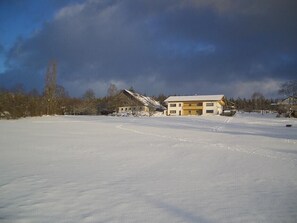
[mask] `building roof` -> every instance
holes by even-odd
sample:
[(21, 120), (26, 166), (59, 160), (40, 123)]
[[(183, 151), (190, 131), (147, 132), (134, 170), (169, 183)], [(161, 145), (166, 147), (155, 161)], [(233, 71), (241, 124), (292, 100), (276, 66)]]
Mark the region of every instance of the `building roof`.
[(295, 97), (291, 96), (279, 102), (278, 104), (287, 105), (296, 105), (297, 103), (297, 97)]
[(171, 96), (166, 99), (165, 102), (175, 102), (192, 101), (219, 101), (223, 99), (224, 95), (196, 95), (194, 96)]
[(129, 95), (134, 98), (138, 101), (145, 106), (152, 107), (156, 109), (163, 109), (164, 111), (165, 107), (161, 105), (158, 101), (155, 100), (150, 97), (142, 95), (138, 93), (130, 91), (126, 89), (123, 90), (124, 93)]

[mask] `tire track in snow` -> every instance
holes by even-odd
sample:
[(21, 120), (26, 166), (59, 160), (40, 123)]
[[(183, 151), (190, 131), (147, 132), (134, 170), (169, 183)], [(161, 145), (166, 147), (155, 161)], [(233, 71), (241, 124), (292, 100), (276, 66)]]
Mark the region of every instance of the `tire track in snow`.
[[(216, 143), (218, 144), (211, 144), (213, 145), (217, 148), (222, 149), (226, 149), (233, 152), (237, 152), (244, 153), (250, 155), (254, 155), (270, 159), (273, 159), (285, 161), (289, 161), (294, 162), (295, 166), (297, 166), (297, 158), (290, 158), (282, 156), (264, 153), (262, 153), (266, 151), (266, 152), (268, 151), (273, 152), (270, 150), (260, 149), (255, 149), (249, 148), (245, 149), (241, 147), (237, 146), (230, 146), (220, 143)], [(262, 152), (260, 152), (260, 150), (264, 151)], [(273, 151), (275, 153), (279, 153), (274, 151)]]
[(229, 117), (225, 119), (224, 122), (225, 123), (229, 123), (233, 118), (234, 117)]
[(120, 125), (116, 126), (117, 129), (121, 129), (122, 130), (131, 132), (142, 135), (151, 136), (160, 138), (164, 138), (173, 140), (181, 142), (191, 142), (186, 139), (182, 138), (169, 136), (156, 134), (152, 133), (150, 133), (139, 131), (137, 130), (124, 127), (122, 126), (124, 125)]
[[(220, 126), (215, 126), (210, 129), (214, 132), (222, 132), (222, 131), (225, 127), (225, 125), (218, 125)], [(224, 119), (223, 123), (226, 124), (230, 123), (230, 122), (233, 118), (234, 117), (229, 117), (225, 119)]]
[[(283, 161), (289, 161), (294, 162), (295, 165), (297, 165), (297, 158), (290, 158), (279, 156), (280, 155), (266, 154), (259, 151), (261, 150), (265, 151), (265, 149), (257, 149), (249, 148), (245, 149), (241, 147), (237, 146), (232, 146), (221, 143), (217, 143), (213, 144), (199, 141), (199, 142), (191, 140), (184, 138), (174, 137), (165, 135), (161, 135), (153, 133), (141, 131), (129, 128), (123, 127), (123, 125), (117, 125), (116, 128), (124, 131), (128, 131), (134, 133), (142, 135), (151, 136), (161, 138), (168, 139), (180, 142), (184, 142), (196, 144), (198, 143), (203, 144), (208, 146), (212, 146), (216, 149), (223, 149), (234, 152), (238, 152), (243, 153), (249, 155), (253, 155), (258, 156), (269, 159), (275, 159)], [(229, 123), (232, 119), (233, 118), (228, 118), (224, 120), (224, 123)], [(222, 128), (216, 128), (219, 130), (223, 129), (223, 126), (218, 126)]]
[(221, 132), (224, 127), (222, 126), (215, 126), (210, 129), (214, 132)]
[(297, 144), (297, 140), (288, 139), (284, 139), (284, 142), (290, 144)]

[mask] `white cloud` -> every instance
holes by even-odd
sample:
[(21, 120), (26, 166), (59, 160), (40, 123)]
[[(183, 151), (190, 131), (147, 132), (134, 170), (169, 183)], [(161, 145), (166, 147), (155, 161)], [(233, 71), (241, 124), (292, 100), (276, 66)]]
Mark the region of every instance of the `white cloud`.
[(284, 82), (279, 80), (273, 79), (262, 79), (264, 80), (252, 81), (240, 81), (230, 84), (233, 85), (233, 93), (234, 97), (235, 95), (239, 97), (249, 97), (255, 92), (259, 92), (263, 94), (264, 96), (268, 97), (277, 96), (277, 93), (280, 86), (280, 85)]
[(84, 9), (85, 5), (85, 4), (81, 3), (83, 4), (77, 4), (66, 6), (62, 8), (56, 13), (54, 17), (56, 20), (71, 16), (74, 16), (78, 14)]
[(289, 5), (287, 4), (293, 1), (289, 0), (285, 0), (281, 1), (277, 0), (248, 0), (250, 1), (242, 0), (235, 0), (237, 1), (231, 0), (185, 0), (182, 5), (190, 5), (198, 8), (207, 7), (212, 8), (219, 14), (223, 15), (233, 13), (231, 14), (254, 15), (265, 14), (271, 10), (275, 10), (275, 9), (283, 7), (285, 5)]
[(235, 98), (239, 97), (244, 98), (250, 98), (254, 92), (258, 92), (263, 94), (267, 98), (273, 98), (278, 97), (278, 92), (279, 88), (283, 81), (276, 79), (266, 78), (262, 80), (231, 81), (229, 82), (214, 82), (206, 80), (204, 81), (199, 81), (185, 82), (175, 85), (175, 91), (169, 93), (172, 94), (191, 95), (198, 94), (196, 95), (214, 94), (223, 94), (228, 97), (232, 97)]

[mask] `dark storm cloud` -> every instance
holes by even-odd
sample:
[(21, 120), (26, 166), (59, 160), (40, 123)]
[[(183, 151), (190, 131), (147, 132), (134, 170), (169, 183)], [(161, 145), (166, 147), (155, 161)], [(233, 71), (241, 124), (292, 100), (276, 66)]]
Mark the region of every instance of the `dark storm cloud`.
[(5, 50), (3, 45), (0, 43), (0, 54), (4, 53)]
[[(73, 89), (82, 91), (89, 87), (96, 87), (95, 83), (103, 88), (107, 87), (109, 82), (119, 83), (119, 87), (128, 87), (132, 85), (137, 89), (149, 94), (168, 93), (188, 94), (193, 93), (227, 93), (235, 95), (247, 94), (229, 86), (233, 84), (242, 89), (258, 86), (261, 90), (267, 88), (265, 93), (269, 93), (281, 81), (296, 79), (297, 25), (296, 1), (235, 1), (227, 0), (217, 1), (213, 0), (189, 1), (139, 1), (129, 0), (127, 1), (88, 1), (62, 8), (55, 16), (53, 20), (45, 24), (41, 30), (29, 39), (19, 39), (7, 56), (7, 64), (10, 73), (3, 74), (2, 78), (16, 72), (15, 67), (22, 71), (23, 76), (36, 73), (38, 81), (49, 60), (54, 58), (58, 61), (60, 81), (69, 88), (70, 93), (76, 94)], [(262, 87), (254, 82), (263, 83)], [(104, 91), (98, 91), (102, 95)]]
[[(269, 15), (264, 9), (261, 15), (261, 9), (257, 9), (257, 13), (250, 10), (250, 12), (240, 13), (240, 8), (235, 10), (226, 10), (218, 14), (215, 10), (207, 10), (204, 8), (199, 8), (187, 9), (187, 13), (183, 10), (168, 17), (163, 26), (163, 30), (167, 37), (180, 35), (189, 40), (193, 40), (212, 43), (216, 48), (216, 52), (209, 57), (197, 58), (196, 62), (201, 63), (198, 67), (206, 65), (205, 71), (209, 70), (210, 65), (214, 65), (216, 69), (220, 70), (224, 73), (233, 72), (240, 76), (244, 76), (248, 74), (257, 76), (257, 70), (253, 69), (259, 65), (265, 66), (268, 69), (274, 68), (270, 65), (275, 65), (282, 64), (280, 56), (296, 52), (296, 21), (296, 13), (294, 14), (296, 7), (291, 10), (283, 10), (283, 14), (275, 11), (279, 8), (283, 8), (283, 4), (287, 4), (283, 1), (281, 5), (276, 5)], [(210, 72), (214, 75), (219, 72)]]

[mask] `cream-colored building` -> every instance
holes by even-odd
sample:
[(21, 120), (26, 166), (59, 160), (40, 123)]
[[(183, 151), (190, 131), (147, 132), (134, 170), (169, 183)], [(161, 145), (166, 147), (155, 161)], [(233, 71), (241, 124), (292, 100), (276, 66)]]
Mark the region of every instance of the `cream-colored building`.
[(157, 111), (162, 111), (162, 113), (165, 109), (165, 107), (163, 106), (157, 101), (150, 97), (142, 95), (138, 93), (130, 91), (125, 89), (121, 91), (117, 97), (119, 107), (118, 105), (117, 112), (120, 114), (144, 115), (150, 115), (156, 112)]
[(200, 95), (198, 96), (172, 96), (168, 97), (165, 101), (166, 102), (168, 106), (167, 111), (167, 115), (174, 116), (200, 115), (217, 115), (222, 114), (223, 110), (223, 106), (225, 105), (225, 100), (224, 95)]

